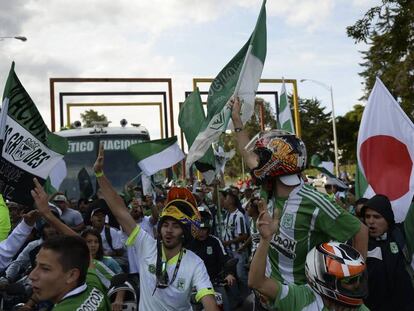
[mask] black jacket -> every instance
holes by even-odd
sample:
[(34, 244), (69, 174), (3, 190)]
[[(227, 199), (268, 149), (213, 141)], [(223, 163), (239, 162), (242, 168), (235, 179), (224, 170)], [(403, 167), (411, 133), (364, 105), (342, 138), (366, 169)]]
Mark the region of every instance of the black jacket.
[(217, 278), (219, 273), (223, 271), (224, 264), (228, 260), (228, 256), (221, 241), (216, 237), (210, 234), (207, 239), (203, 241), (201, 241), (194, 239), (186, 248), (192, 251), (196, 254), (203, 260), (206, 267), (211, 281), (214, 282)]
[(370, 238), (368, 245), (367, 267), (368, 271), (368, 288), (369, 292), (368, 296), (364, 301), (366, 305), (370, 310), (379, 311), (400, 310), (398, 311), (410, 310), (414, 310), (414, 289), (409, 275), (406, 269), (406, 264), (404, 256), (401, 250), (401, 238), (403, 239), (402, 231), (396, 226), (391, 231), (387, 232), (380, 238)]

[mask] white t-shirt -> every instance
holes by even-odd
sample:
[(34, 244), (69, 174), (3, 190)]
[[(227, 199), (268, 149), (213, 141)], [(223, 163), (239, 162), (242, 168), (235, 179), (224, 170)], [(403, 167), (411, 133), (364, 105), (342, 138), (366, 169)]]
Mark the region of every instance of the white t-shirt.
[[(187, 311), (191, 311), (190, 297), (193, 287), (195, 287), (199, 299), (214, 292), (213, 288), (203, 261), (195, 254), (192, 251), (184, 249), (184, 253), (175, 279), (166, 289), (156, 288), (156, 280), (157, 242), (138, 225), (128, 239), (127, 246), (135, 252), (138, 263), (140, 275), (140, 295), (139, 310), (167, 311), (172, 310)], [(172, 280), (177, 261), (179, 254), (169, 260), (167, 264), (167, 269), (169, 280)]]
[(113, 250), (122, 249), (124, 247), (124, 243), (122, 237), (122, 232), (112, 227), (110, 227), (110, 234), (112, 238), (112, 243), (113, 249), (110, 246), (106, 238), (105, 231), (105, 226), (100, 233), (102, 240), (102, 244), (104, 251), (105, 254), (113, 252)]
[(144, 216), (139, 224), (142, 229), (146, 232), (151, 235), (151, 237), (155, 238), (154, 235), (154, 229), (157, 227), (151, 223), (151, 216)]
[[(129, 247), (127, 249), (127, 253), (129, 265), (129, 273), (139, 273), (139, 267), (138, 262), (137, 255), (134, 249)], [(143, 230), (149, 234), (152, 238), (156, 238), (154, 236), (154, 231), (157, 225), (153, 225), (150, 220), (152, 216), (144, 216), (139, 224), (142, 230)], [(123, 234), (123, 241), (125, 245), (125, 243), (128, 237), (124, 232)]]

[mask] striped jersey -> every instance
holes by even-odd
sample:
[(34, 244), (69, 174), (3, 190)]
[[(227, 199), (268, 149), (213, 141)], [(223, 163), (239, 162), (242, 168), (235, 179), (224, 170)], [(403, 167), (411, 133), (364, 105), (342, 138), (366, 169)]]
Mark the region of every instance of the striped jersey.
[[(224, 220), (223, 241), (227, 241), (232, 240), (236, 238), (242, 234), (247, 234), (247, 227), (245, 217), (237, 208), (235, 211), (230, 213), (228, 212)], [(238, 243), (233, 243), (228, 247), (231, 252), (236, 252), (238, 248), (242, 247), (242, 242)]]
[(269, 256), (272, 270), (271, 277), (287, 284), (293, 283), (298, 284), (306, 284), (305, 269), (305, 262), (307, 253), (315, 246), (321, 243), (333, 240), (343, 242), (351, 238), (359, 231), (361, 224), (359, 220), (343, 209), (339, 207), (329, 199), (326, 195), (319, 192), (313, 187), (306, 185), (302, 184), (293, 189), (287, 198), (272, 198), (275, 202), (274, 206), (281, 211), (280, 216), (279, 231), (274, 235), (270, 243)]

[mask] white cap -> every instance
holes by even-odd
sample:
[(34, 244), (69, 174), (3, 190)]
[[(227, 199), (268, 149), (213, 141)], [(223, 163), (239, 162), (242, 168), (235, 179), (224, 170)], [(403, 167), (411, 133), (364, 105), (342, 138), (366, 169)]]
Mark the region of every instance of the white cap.
[(292, 175), (287, 175), (279, 176), (280, 181), (285, 185), (288, 186), (295, 186), (300, 184), (301, 183), (301, 179), (298, 174), (290, 174)]

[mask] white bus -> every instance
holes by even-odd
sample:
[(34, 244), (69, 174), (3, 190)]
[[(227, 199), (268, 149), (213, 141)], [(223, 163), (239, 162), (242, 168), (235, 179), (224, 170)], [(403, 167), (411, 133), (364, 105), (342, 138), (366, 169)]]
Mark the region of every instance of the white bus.
[(136, 143), (150, 140), (149, 133), (145, 127), (139, 125), (132, 127), (118, 127), (96, 126), (93, 128), (80, 128), (65, 130), (55, 133), (68, 139), (68, 151), (64, 158), (67, 168), (67, 175), (60, 187), (59, 191), (66, 193), (69, 199), (79, 199), (81, 191), (78, 176), (84, 167), (90, 178), (93, 188), (93, 193), (96, 193), (96, 181), (93, 169), (93, 165), (96, 159), (100, 143), (104, 143), (105, 155), (105, 161), (104, 165), (105, 175), (109, 178), (116, 189), (121, 192), (125, 184), (139, 174), (139, 169), (137, 163), (128, 152), (127, 148), (131, 145)]

